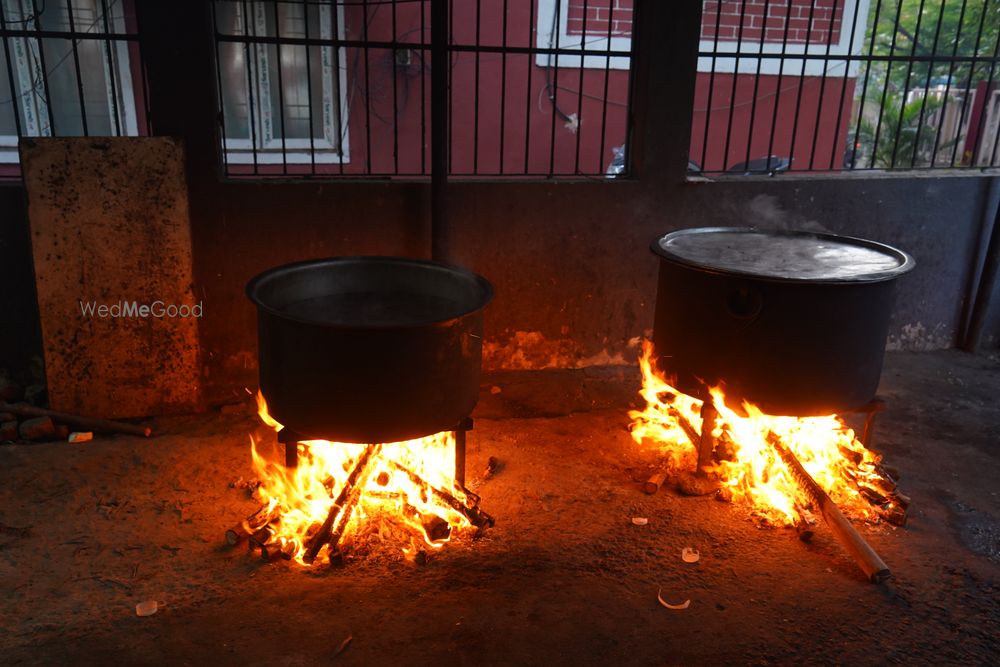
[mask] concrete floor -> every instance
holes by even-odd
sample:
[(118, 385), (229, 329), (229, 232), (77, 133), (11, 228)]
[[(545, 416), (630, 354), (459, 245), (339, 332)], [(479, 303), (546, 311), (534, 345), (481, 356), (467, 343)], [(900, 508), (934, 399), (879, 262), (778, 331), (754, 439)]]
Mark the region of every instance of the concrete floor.
[[(305, 570), (284, 562), (267, 564), (222, 544), (223, 531), (255, 506), (231, 481), (251, 475), (247, 434), (258, 426), (249, 412), (164, 420), (155, 439), (109, 438), (82, 445), (53, 444), (0, 447), (0, 651), (6, 664), (237, 664), (300, 665), (333, 662), (349, 665), (750, 664), (996, 664), (1000, 649), (1000, 374), (996, 361), (950, 352), (888, 354), (880, 393), (890, 405), (877, 426), (876, 447), (901, 474), (901, 488), (914, 499), (908, 527), (858, 526), (892, 569), (895, 578), (881, 587), (868, 583), (823, 525), (810, 544), (801, 543), (792, 530), (758, 527), (740, 507), (665, 491), (649, 497), (638, 489), (658, 458), (653, 448), (637, 446), (626, 433), (628, 404), (638, 401), (636, 371), (623, 368), (500, 374), (486, 378), (469, 451), (469, 477), (498, 523), (484, 538), (451, 544), (424, 566), (407, 565), (394, 547), (373, 552), (338, 569)], [(151, 598), (163, 603), (155, 616), (136, 618), (134, 604)], [(672, 601), (691, 600), (690, 608), (674, 612), (657, 604), (659, 590)], [(477, 480), (489, 455), (504, 463), (490, 480)], [(700, 549), (701, 561), (688, 565), (678, 556), (685, 545)], [(645, 527), (631, 524), (634, 515), (650, 519)]]

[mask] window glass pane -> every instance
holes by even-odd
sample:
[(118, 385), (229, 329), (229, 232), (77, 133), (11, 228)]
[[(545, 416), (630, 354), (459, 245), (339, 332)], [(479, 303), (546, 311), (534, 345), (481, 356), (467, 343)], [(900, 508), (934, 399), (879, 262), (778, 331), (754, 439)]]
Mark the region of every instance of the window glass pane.
[(9, 83), (6, 54), (4, 49), (0, 46), (0, 135), (11, 136), (16, 134), (16, 125), (14, 116), (15, 102), (12, 98), (11, 89)]
[[(242, 44), (222, 41), (218, 44), (219, 74), (221, 81), (224, 130), (227, 138), (250, 139), (248, 101), (247, 97), (248, 77), (246, 66), (246, 47)], [(243, 28), (242, 4), (231, 2), (216, 3), (216, 19), (218, 30), (225, 34), (242, 34)]]

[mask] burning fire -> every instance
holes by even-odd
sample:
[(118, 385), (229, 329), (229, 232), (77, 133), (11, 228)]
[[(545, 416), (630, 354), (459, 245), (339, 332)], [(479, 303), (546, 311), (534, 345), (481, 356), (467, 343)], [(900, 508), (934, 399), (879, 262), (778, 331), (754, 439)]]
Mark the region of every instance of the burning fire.
[[(258, 528), (252, 524), (262, 524), (269, 532), (263, 538), (274, 548), (301, 564), (310, 564), (320, 548), (309, 549), (318, 542), (317, 533), (323, 532), (321, 548), (329, 542), (331, 556), (337, 554), (339, 546), (357, 536), (367, 527), (382, 538), (386, 522), (408, 534), (410, 543), (402, 551), (411, 557), (424, 548), (435, 550), (444, 546), (454, 534), (474, 528), (473, 521), (480, 515), (474, 507), (475, 501), (455, 480), (455, 440), (453, 432), (443, 432), (409, 441), (370, 445), (314, 440), (299, 442), (298, 466), (291, 469), (264, 458), (251, 436), (252, 465), (261, 484), (255, 493), (264, 505), (256, 521), (251, 516), (249, 532)], [(284, 427), (269, 415), (263, 395), (257, 393), (258, 412), (263, 421), (278, 432)]]
[[(772, 416), (762, 413), (755, 405), (743, 403), (744, 417), (726, 406), (724, 391), (717, 386), (708, 391), (719, 415), (712, 433), (717, 443), (713, 459), (706, 471), (717, 476), (723, 488), (731, 492), (733, 501), (749, 505), (768, 522), (780, 525), (799, 525), (811, 502), (772, 443), (777, 440), (790, 450), (813, 479), (847, 515), (863, 519), (875, 519), (880, 515), (866, 494), (892, 493), (879, 469), (879, 457), (864, 447), (842, 420), (835, 416), (803, 417)], [(696, 437), (702, 427), (702, 401), (681, 393), (657, 375), (653, 368), (652, 344), (646, 341), (640, 364), (643, 380), (641, 394), (646, 402), (646, 409), (630, 411), (632, 436), (638, 442), (648, 439), (660, 444), (671, 470), (695, 470), (697, 454), (690, 432)]]

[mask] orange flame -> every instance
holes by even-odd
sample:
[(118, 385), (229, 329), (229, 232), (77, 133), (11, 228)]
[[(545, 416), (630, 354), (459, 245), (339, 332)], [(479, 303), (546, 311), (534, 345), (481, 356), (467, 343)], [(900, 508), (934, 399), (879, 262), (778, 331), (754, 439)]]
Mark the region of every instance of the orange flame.
[[(438, 498), (431, 487), (446, 491), (465, 505), (468, 497), (455, 480), (455, 440), (453, 432), (441, 432), (424, 438), (383, 444), (368, 466), (358, 502), (344, 532), (345, 540), (349, 540), (366, 526), (379, 525), (374, 519), (385, 519), (410, 535), (410, 545), (402, 549), (409, 556), (423, 546), (438, 550), (456, 534), (472, 527), (466, 516)], [(251, 436), (252, 466), (261, 483), (256, 493), (259, 500), (266, 505), (265, 514), (274, 513), (271, 540), (288, 547), (294, 559), (301, 564), (311, 537), (328, 516), (352, 469), (367, 445), (316, 440), (300, 441), (297, 467), (290, 469), (264, 458)], [(278, 432), (284, 427), (269, 415), (264, 397), (258, 391), (257, 402), (261, 419)], [(451, 530), (429, 530), (429, 526), (440, 526), (444, 520)], [(407, 472), (412, 473), (425, 483), (418, 484)]]
[[(849, 427), (837, 416), (795, 417), (766, 415), (752, 404), (743, 403), (744, 417), (727, 407), (723, 390), (717, 386), (708, 391), (719, 414), (713, 434), (727, 451), (726, 460), (714, 461), (708, 471), (718, 476), (722, 484), (732, 492), (734, 502), (747, 504), (768, 521), (780, 525), (792, 525), (801, 519), (801, 509), (809, 506), (810, 502), (775, 449), (768, 442), (768, 437), (777, 437), (794, 453), (806, 470), (846, 514), (870, 520), (878, 515), (858, 489), (860, 484), (877, 490), (882, 479), (876, 469), (880, 457), (864, 447)], [(659, 444), (672, 469), (696, 470), (697, 452), (681, 425), (679, 414), (700, 432), (702, 401), (681, 393), (656, 374), (652, 362), (652, 344), (646, 340), (640, 361), (643, 383), (640, 393), (646, 401), (646, 409), (630, 411), (632, 437), (640, 444), (645, 438)]]

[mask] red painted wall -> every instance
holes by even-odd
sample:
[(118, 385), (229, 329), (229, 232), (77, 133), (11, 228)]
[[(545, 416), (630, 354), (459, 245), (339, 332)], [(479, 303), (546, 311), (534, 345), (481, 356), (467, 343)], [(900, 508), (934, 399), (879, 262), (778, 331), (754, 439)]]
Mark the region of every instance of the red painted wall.
[[(477, 176), (540, 174), (602, 174), (612, 159), (612, 148), (625, 142), (629, 76), (628, 71), (539, 65), (533, 55), (459, 52), (452, 55), (451, 168), (453, 175)], [(347, 49), (350, 163), (315, 166), (319, 173), (419, 175), (430, 171), (430, 53), (412, 49), (409, 64), (398, 64), (391, 50), (370, 50), (367, 57), (357, 49)], [(816, 137), (814, 168), (839, 168), (853, 95), (853, 80), (806, 78), (798, 103), (799, 76), (783, 76), (776, 124), (772, 123), (777, 76), (761, 76), (750, 158), (766, 157), (772, 124), (776, 125), (772, 154), (794, 157), (794, 168), (808, 167)], [(734, 96), (732, 75), (719, 74), (714, 77), (707, 155), (703, 150), (710, 75), (698, 74), (690, 157), (708, 170), (722, 170), (746, 159), (754, 76), (739, 75)], [(503, 0), (483, 0), (477, 13), (476, 3), (454, 3), (453, 43), (460, 46), (477, 42), (488, 46), (535, 46), (536, 1), (509, 0), (504, 34)], [(429, 12), (421, 19), (419, 3), (402, 3), (394, 7), (380, 4), (368, 10), (367, 39), (390, 41), (394, 33), (405, 43), (429, 42)], [(593, 13), (594, 33), (606, 35), (609, 17), (624, 32), (631, 31), (631, 0), (587, 0), (587, 11)], [(344, 10), (348, 39), (365, 38), (364, 8), (356, 5)], [(731, 98), (735, 103), (728, 154), (724, 156)], [(570, 18), (577, 12), (582, 22), (583, 0), (570, 0)], [(790, 147), (797, 104), (800, 120), (793, 151)], [(763, 0), (747, 0), (748, 22), (751, 8), (763, 9)], [(258, 172), (281, 174), (283, 166), (260, 167)], [(823, 112), (816, 132), (816, 116), (822, 87)], [(552, 25), (546, 20), (540, 27), (545, 42)], [(308, 172), (312, 167), (288, 165), (289, 172)], [(836, 120), (842, 89), (844, 102), (839, 128)], [(794, 13), (810, 0), (791, 0)], [(768, 13), (782, 6), (782, 0), (772, 0)], [(714, 24), (707, 0), (705, 21)], [(741, 2), (722, 2), (726, 12)], [(844, 0), (819, 0), (832, 5), (842, 6)]]
[[(836, 170), (842, 168), (847, 130), (853, 120), (852, 114), (855, 79), (812, 77), (782, 76), (780, 82), (777, 75), (762, 75), (757, 86), (756, 105), (754, 105), (754, 76), (739, 75), (734, 83), (732, 74), (717, 74), (713, 77), (699, 73), (696, 85), (690, 157), (708, 171), (721, 171), (747, 160), (748, 130), (753, 117), (753, 140), (749, 147), (749, 159), (765, 157), (769, 154), (792, 158), (792, 169)], [(728, 153), (726, 147), (730, 117), (732, 130), (729, 134)], [(706, 122), (708, 126), (707, 153), (705, 149)], [(709, 113), (709, 90), (713, 91)]]

